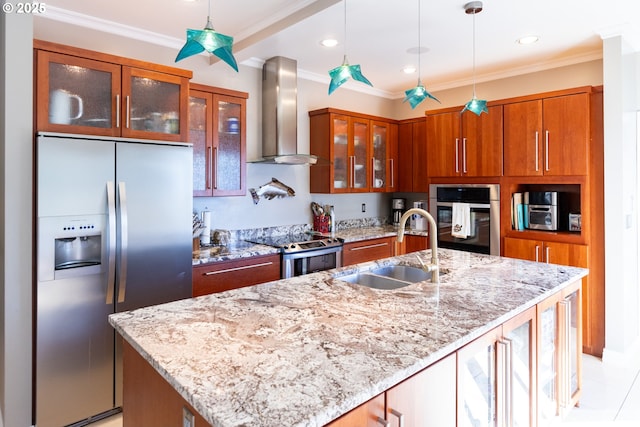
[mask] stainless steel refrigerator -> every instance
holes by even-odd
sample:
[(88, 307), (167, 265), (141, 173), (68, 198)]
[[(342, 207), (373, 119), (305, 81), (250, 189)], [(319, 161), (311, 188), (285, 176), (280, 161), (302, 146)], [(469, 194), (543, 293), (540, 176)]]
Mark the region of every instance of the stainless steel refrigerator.
[(37, 252), (35, 344), (35, 383), (34, 422), (39, 427), (58, 427), (76, 423), (82, 424), (118, 410), (121, 403), (121, 342), (107, 320), (109, 314), (184, 298), (191, 297), (192, 241), (192, 145), (112, 138), (43, 133), (37, 135)]

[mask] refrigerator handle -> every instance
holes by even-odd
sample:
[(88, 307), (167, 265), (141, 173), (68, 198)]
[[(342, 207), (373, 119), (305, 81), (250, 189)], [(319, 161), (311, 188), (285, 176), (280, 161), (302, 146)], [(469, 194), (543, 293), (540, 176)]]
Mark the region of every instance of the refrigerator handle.
[(114, 184), (111, 180), (106, 183), (107, 191), (108, 213), (107, 222), (108, 220), (108, 250), (107, 254), (108, 258), (108, 275), (107, 280), (106, 305), (113, 304), (113, 297), (115, 282), (115, 264), (116, 242), (116, 224), (115, 191)]
[(122, 304), (125, 300), (127, 269), (128, 247), (128, 224), (127, 203), (125, 182), (119, 182), (118, 186), (120, 217), (121, 231), (120, 235), (121, 243), (120, 265), (118, 285), (118, 302)]

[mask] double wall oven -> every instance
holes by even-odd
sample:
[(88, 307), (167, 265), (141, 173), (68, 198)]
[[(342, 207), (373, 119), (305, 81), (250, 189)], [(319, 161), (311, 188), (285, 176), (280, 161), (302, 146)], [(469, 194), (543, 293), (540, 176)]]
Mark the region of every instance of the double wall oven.
[[(438, 228), (438, 247), (495, 255), (500, 255), (500, 188), (498, 184), (431, 184), (429, 193), (430, 201), (430, 212), (436, 221)], [(453, 237), (452, 232), (453, 203), (467, 203), (469, 208), (470, 228), (468, 238)]]
[(309, 233), (302, 233), (298, 234), (293, 234), (263, 237), (247, 239), (248, 241), (273, 247), (279, 248), (281, 253), (281, 278), (288, 278), (305, 274), (332, 269), (342, 266), (342, 250), (343, 242), (341, 239), (322, 236)]

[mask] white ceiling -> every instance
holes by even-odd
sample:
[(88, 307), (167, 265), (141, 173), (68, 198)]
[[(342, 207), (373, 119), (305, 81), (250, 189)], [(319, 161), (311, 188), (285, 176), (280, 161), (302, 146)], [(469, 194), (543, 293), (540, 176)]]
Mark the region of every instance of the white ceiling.
[[(329, 83), (328, 70), (340, 65), (345, 51), (351, 64), (360, 64), (364, 75), (373, 83), (375, 92), (381, 96), (398, 97), (417, 83), (417, 74), (407, 75), (401, 71), (408, 64), (418, 65), (418, 54), (406, 52), (418, 46), (418, 24), (420, 28), (421, 46), (429, 50), (421, 56), (421, 78), (428, 90), (433, 91), (469, 84), (473, 81), (473, 16), (464, 13), (466, 0), (346, 0), (346, 48), (345, 43), (345, 2), (337, 0), (211, 0), (211, 19), (217, 31), (234, 37), (234, 54), (238, 62), (256, 66), (271, 57), (280, 55), (297, 60), (300, 75)], [(602, 58), (602, 37), (622, 34), (634, 50), (640, 49), (640, 27), (635, 16), (637, 0), (484, 0), (484, 11), (476, 15), (476, 78), (478, 82)], [(205, 26), (209, 1), (161, 0), (46, 0), (47, 11), (35, 25), (44, 25), (50, 19), (88, 26), (176, 48), (176, 53), (184, 42), (186, 28), (201, 29)], [(529, 33), (540, 36), (539, 43), (519, 46), (514, 40)], [(325, 37), (337, 38), (341, 44), (331, 50), (318, 44)], [(352, 83), (349, 87), (367, 89), (362, 83)], [(418, 19), (418, 1), (422, 12)]]

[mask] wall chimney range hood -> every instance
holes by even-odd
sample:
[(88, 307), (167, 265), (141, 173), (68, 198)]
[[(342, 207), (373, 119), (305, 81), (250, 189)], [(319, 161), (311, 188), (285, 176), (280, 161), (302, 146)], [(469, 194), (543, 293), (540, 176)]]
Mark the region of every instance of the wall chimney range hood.
[(263, 65), (262, 80), (262, 153), (263, 159), (253, 163), (290, 164), (313, 164), (317, 163), (317, 157), (309, 154), (298, 154), (297, 149), (297, 62), (292, 59), (278, 56), (267, 60)]

